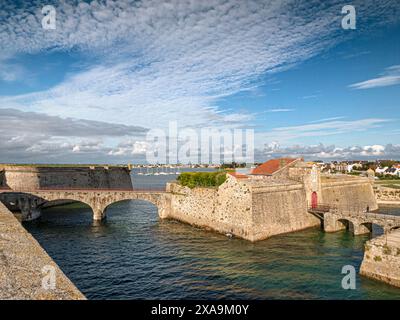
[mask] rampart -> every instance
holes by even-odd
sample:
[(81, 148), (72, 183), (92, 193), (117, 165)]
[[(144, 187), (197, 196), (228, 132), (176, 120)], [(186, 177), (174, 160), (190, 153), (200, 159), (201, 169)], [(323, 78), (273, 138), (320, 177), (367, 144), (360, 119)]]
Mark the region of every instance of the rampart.
[(0, 185), (3, 187), (8, 187), (15, 190), (33, 190), (47, 188), (93, 188), (116, 189), (132, 189), (132, 184), (130, 174), (130, 170), (126, 167), (80, 167), (72, 166), (74, 167), (28, 166), (20, 166), (4, 165), (0, 167)]
[(392, 232), (366, 242), (364, 256), (360, 269), (360, 274), (361, 274), (367, 277), (382, 281), (394, 286), (400, 287), (400, 230), (396, 230)]
[(400, 204), (400, 189), (389, 188), (383, 187), (378, 187), (375, 191), (376, 197), (379, 203), (386, 204), (395, 203)]
[(70, 300), (81, 299), (85, 299), (84, 295), (80, 292), (42, 248), (38, 243), (21, 225), (2, 203), (0, 203), (0, 299), (12, 300), (16, 299), (43, 300), (58, 300), (65, 299)]
[(229, 175), (227, 181), (218, 188), (197, 188), (191, 189), (180, 186), (175, 183), (169, 184), (167, 190), (171, 192), (171, 206), (166, 218), (173, 218), (194, 225), (217, 231), (221, 233), (234, 235), (252, 241), (262, 240), (274, 235), (298, 230), (319, 225), (319, 220), (307, 212), (306, 194), (301, 183), (293, 183), (271, 182), (267, 185), (256, 185), (238, 180)]
[(326, 176), (321, 179), (322, 198), (321, 202), (328, 205), (343, 207), (358, 207), (366, 209), (368, 206), (370, 211), (378, 209), (376, 198), (374, 193), (372, 181), (368, 178), (364, 178), (345, 176)]

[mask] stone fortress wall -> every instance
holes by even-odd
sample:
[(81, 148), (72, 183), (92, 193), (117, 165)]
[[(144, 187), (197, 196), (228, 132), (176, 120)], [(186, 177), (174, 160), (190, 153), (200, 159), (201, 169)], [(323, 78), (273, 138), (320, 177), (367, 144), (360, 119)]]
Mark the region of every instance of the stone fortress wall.
[(231, 234), (252, 241), (262, 240), (277, 234), (300, 230), (320, 224), (319, 220), (307, 212), (305, 192), (301, 184), (290, 185), (277, 183), (271, 186), (260, 188), (253, 187), (228, 175), (227, 181), (218, 188), (190, 188), (181, 186), (175, 183), (169, 183), (167, 190), (171, 192), (171, 204), (167, 214), (162, 218), (170, 218), (225, 234)]
[(365, 245), (364, 257), (360, 269), (360, 274), (370, 278), (385, 282), (396, 287), (400, 287), (400, 230), (395, 230), (395, 231), (367, 241)]
[(252, 216), (252, 200), (250, 190), (247, 185), (239, 185), (235, 178), (228, 177), (227, 181), (218, 188), (190, 188), (181, 186), (176, 183), (167, 183), (167, 191), (171, 192), (171, 199), (170, 208), (163, 217), (178, 220), (193, 225), (216, 231), (225, 234), (232, 234), (244, 238), (252, 238), (253, 229)]
[(226, 234), (231, 234), (252, 241), (262, 240), (274, 235), (300, 230), (320, 225), (320, 220), (308, 212), (308, 207), (311, 202), (312, 193), (317, 193), (318, 203), (336, 205), (369, 206), (371, 210), (378, 209), (370, 180), (366, 178), (343, 176), (330, 180), (322, 177), (318, 169), (309, 165), (298, 159), (270, 176), (259, 176), (243, 179), (238, 178), (233, 175), (228, 175), (227, 181), (217, 188), (198, 188), (190, 189), (174, 183), (169, 184), (167, 190), (171, 192), (171, 205), (164, 217), (179, 220), (191, 224), (214, 230)]
[(265, 239), (274, 235), (296, 231), (320, 225), (320, 221), (315, 217), (307, 212), (307, 202), (305, 190), (301, 184), (293, 184), (287, 185), (283, 184), (265, 188), (261, 191), (254, 188), (252, 194), (253, 232), (252, 241)]
[(378, 187), (375, 191), (376, 197), (379, 203), (394, 203), (399, 204), (400, 202), (400, 189), (389, 188), (385, 187)]
[[(0, 271), (0, 300), (21, 299), (58, 300), (65, 299), (69, 300), (82, 299), (87, 299), (66, 276), (30, 233), (28, 233), (7, 208), (0, 202), (0, 246), (1, 250)], [(56, 287), (47, 289), (42, 286), (43, 276), (49, 273), (51, 267), (55, 273), (56, 278)]]
[(326, 204), (347, 208), (355, 208), (366, 209), (368, 206), (370, 211), (378, 209), (378, 206), (375, 194), (373, 188), (373, 180), (365, 178), (347, 176), (339, 177), (323, 177), (321, 182), (322, 192), (322, 202)]
[(4, 187), (8, 187), (15, 190), (32, 190), (44, 188), (89, 188), (112, 189), (132, 189), (132, 183), (130, 175), (130, 170), (126, 167), (92, 167), (88, 166), (76, 167), (26, 166), (18, 166), (6, 165), (0, 167), (0, 186)]
[(0, 167), (0, 187), (15, 190), (15, 193), (1, 194), (0, 199), (7, 207), (11, 211), (20, 213), (18, 217), (23, 221), (37, 219), (41, 214), (41, 208), (66, 204), (74, 201), (68, 200), (59, 200), (45, 203), (36, 197), (22, 191), (45, 189), (108, 189), (114, 190), (124, 189), (133, 189), (130, 171), (127, 167), (100, 167), (84, 166), (80, 167), (72, 166), (57, 167), (49, 166), (30, 166), (4, 165)]

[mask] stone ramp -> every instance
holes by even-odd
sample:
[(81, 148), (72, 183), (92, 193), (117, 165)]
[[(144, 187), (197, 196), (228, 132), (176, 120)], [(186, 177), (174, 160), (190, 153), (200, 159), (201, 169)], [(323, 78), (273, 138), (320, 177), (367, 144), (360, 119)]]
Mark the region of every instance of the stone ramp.
[[(0, 299), (15, 300), (13, 299), (36, 300), (65, 300), (87, 299), (65, 275), (57, 265), (34, 238), (31, 234), (26, 231), (20, 223), (6, 207), (0, 201)], [(55, 288), (43, 288), (42, 283), (43, 279), (49, 276), (49, 269), (55, 270)], [(45, 285), (50, 283), (45, 281)]]

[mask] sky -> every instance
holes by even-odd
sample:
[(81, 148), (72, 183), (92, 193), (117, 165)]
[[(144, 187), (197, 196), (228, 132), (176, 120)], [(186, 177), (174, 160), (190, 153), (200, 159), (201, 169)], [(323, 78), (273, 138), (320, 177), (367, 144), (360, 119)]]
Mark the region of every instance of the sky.
[[(308, 160), (379, 159), (400, 159), (400, 2), (396, 0), (362, 1), (227, 0), (65, 1), (29, 1), (1, 0), (0, 9), (0, 162), (29, 163), (124, 163), (146, 162), (145, 153), (154, 146), (146, 140), (146, 133), (155, 129), (167, 130), (172, 120), (180, 128), (254, 129), (255, 134), (255, 160), (259, 162), (281, 156), (304, 157)], [(343, 5), (354, 5), (356, 12), (356, 29), (342, 29)], [(56, 9), (56, 29), (44, 29), (42, 7), (50, 4)]]

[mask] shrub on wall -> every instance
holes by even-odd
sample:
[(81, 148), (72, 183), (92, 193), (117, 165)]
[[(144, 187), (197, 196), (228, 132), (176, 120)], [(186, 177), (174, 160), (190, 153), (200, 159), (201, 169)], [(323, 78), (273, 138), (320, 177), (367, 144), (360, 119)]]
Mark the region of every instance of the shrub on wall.
[(177, 179), (180, 185), (190, 187), (188, 188), (201, 187), (217, 187), (226, 181), (226, 171), (219, 171), (217, 172), (189, 172), (181, 173)]

